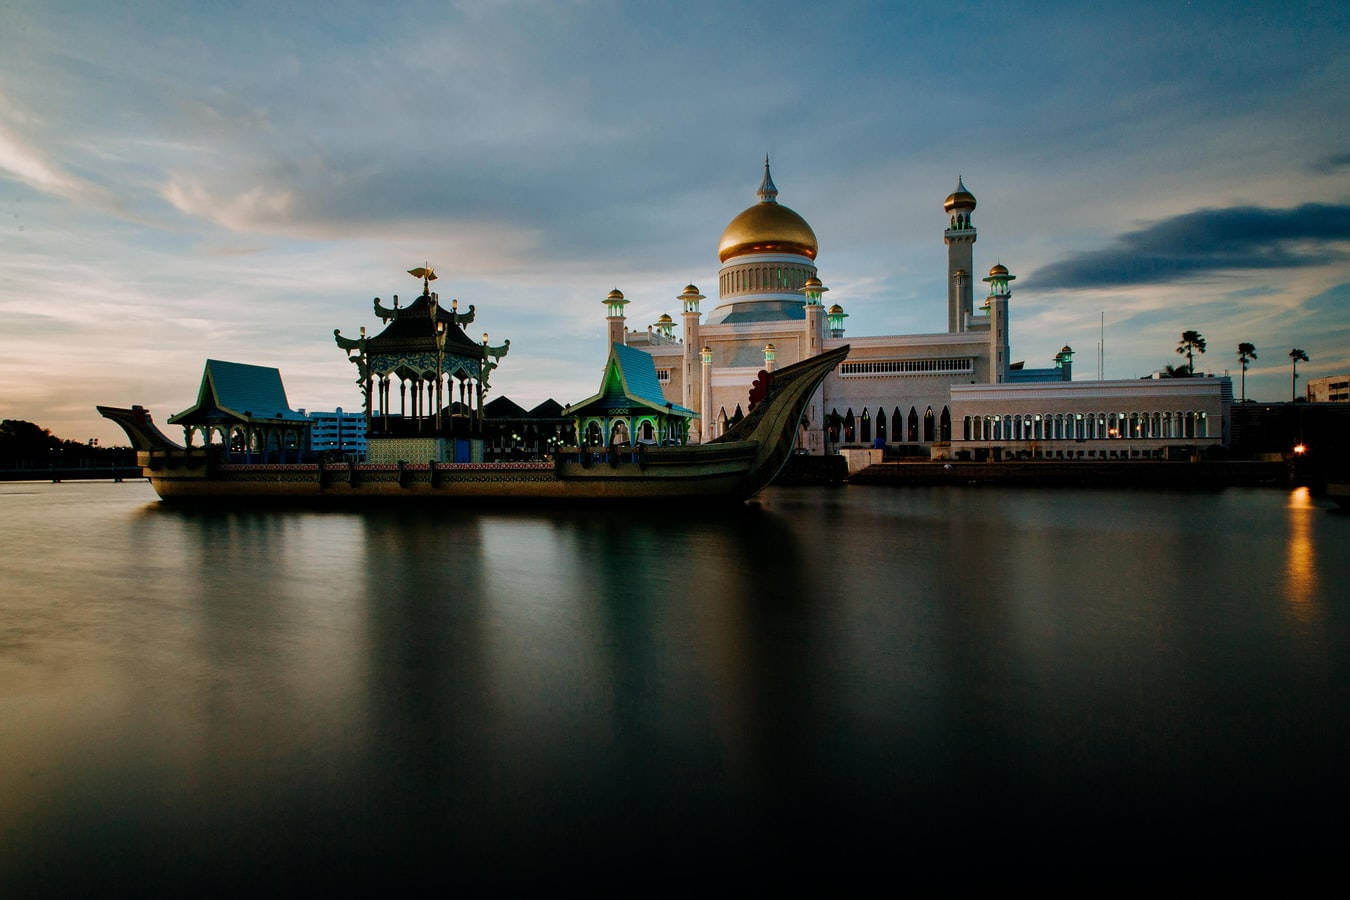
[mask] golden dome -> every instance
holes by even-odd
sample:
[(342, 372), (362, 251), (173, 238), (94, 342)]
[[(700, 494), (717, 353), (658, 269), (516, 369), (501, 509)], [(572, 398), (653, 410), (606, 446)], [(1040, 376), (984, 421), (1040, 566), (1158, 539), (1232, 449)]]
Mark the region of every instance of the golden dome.
[(818, 251), (817, 239), (809, 224), (796, 212), (775, 202), (762, 202), (747, 209), (734, 218), (722, 233), (718, 249), (719, 260), (724, 263), (730, 258), (750, 253), (769, 252), (794, 253), (814, 260)]
[(658, 324), (673, 324), (673, 320), (671, 316), (663, 313), (658, 319)]
[(1060, 353), (1066, 355), (1072, 354), (1074, 352), (1070, 346), (1066, 344), (1061, 350)]
[(823, 284), (817, 277), (813, 276), (807, 279), (804, 283), (804, 288), (819, 288), (823, 287)]
[(839, 315), (843, 313), (843, 309), (839, 304), (835, 304), (828, 311), (830, 315)]
[(943, 205), (944, 211), (950, 213), (957, 209), (965, 211), (973, 211), (976, 207), (976, 198), (966, 189), (960, 176), (958, 176), (958, 184), (956, 190), (946, 198)]
[(994, 277), (1001, 276), (1005, 276), (1009, 274), (1009, 270), (1001, 264), (997, 264), (991, 268), (989, 272), (989, 276)]
[(606, 298), (608, 301), (619, 300), (624, 300), (624, 296), (620, 290), (616, 288), (609, 293)]
[(794, 211), (776, 202), (777, 190), (772, 181), (766, 156), (764, 177), (758, 192), (760, 202), (739, 214), (728, 224), (721, 237), (718, 248), (719, 260), (725, 262), (731, 258), (750, 253), (773, 252), (799, 254), (813, 260), (817, 256), (818, 248), (816, 236), (805, 220)]
[(699, 292), (698, 288), (694, 284), (689, 284), (684, 287), (683, 294), (698, 294)]

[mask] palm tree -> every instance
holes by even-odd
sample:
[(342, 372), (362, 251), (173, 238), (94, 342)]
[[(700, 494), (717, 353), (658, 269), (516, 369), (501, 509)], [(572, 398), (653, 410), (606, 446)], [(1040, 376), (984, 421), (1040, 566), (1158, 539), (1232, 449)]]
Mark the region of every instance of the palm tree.
[(1161, 373), (1161, 378), (1184, 378), (1191, 377), (1191, 372), (1185, 365), (1173, 366), (1167, 363)]
[(1204, 353), (1206, 348), (1206, 340), (1198, 331), (1188, 330), (1183, 332), (1176, 352), (1185, 355), (1188, 360), (1188, 369), (1194, 375), (1193, 358), (1194, 352)]
[(1309, 357), (1303, 349), (1293, 348), (1288, 354), (1292, 361), (1291, 394), (1291, 402), (1293, 402), (1296, 398), (1297, 361), (1309, 362)]
[(1237, 349), (1242, 371), (1241, 391), (1242, 397), (1242, 401), (1245, 402), (1245, 375), (1250, 360), (1257, 358), (1256, 349), (1252, 343), (1246, 342), (1240, 342)]

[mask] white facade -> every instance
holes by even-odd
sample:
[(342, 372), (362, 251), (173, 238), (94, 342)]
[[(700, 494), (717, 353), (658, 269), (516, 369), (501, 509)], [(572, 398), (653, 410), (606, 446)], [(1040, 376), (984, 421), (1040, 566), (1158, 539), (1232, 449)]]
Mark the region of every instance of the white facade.
[(999, 458), (1106, 459), (1166, 457), (1173, 448), (1201, 449), (1227, 443), (1232, 395), (1230, 378), (1181, 378), (1177, 379), (953, 386), (950, 393), (954, 427), (953, 441), (942, 457)]

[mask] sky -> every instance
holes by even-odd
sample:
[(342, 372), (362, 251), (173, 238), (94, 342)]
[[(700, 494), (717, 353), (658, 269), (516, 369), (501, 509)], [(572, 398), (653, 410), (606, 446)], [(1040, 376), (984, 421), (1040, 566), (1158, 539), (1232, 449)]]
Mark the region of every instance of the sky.
[(594, 393), (606, 354), (603, 298), (616, 285), (629, 297), (629, 326), (645, 330), (691, 281), (715, 302), (720, 231), (754, 199), (767, 152), (781, 202), (803, 215), (818, 235), (820, 276), (849, 315), (846, 335), (940, 333), (947, 323), (942, 201), (961, 175), (977, 200), (976, 270), (1002, 262), (1017, 276), (1011, 303), (1012, 357), (1042, 368), (1065, 343), (1077, 350), (1076, 379), (1095, 379), (1100, 330), (1106, 378), (1135, 378), (1184, 361), (1175, 351), (1182, 330), (1201, 331), (1209, 345), (1196, 370), (1238, 376), (1237, 343), (1257, 345), (1246, 394), (1264, 401), (1290, 398), (1290, 348), (1307, 352), (1299, 380), (1350, 371), (1350, 5), (1339, 3), (635, 3), (610, 2), (302, 3), (6, 0), (0, 10), (0, 418), (30, 419), (68, 439), (126, 443), (94, 406), (145, 404), (160, 422), (193, 403), (207, 357), (279, 367), (293, 408), (360, 408), (354, 370), (331, 336), (379, 328), (370, 301), (419, 293), (406, 270), (430, 262), (441, 298), (477, 307), (470, 335), (512, 342), (491, 389), (528, 408), (550, 396), (565, 404)]

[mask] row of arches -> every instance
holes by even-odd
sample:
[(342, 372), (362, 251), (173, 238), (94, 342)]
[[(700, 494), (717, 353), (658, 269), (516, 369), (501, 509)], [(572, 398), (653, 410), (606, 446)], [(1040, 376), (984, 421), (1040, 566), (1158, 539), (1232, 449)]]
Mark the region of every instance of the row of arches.
[(684, 430), (686, 420), (677, 417), (667, 418), (653, 416), (640, 416), (634, 424), (626, 417), (611, 419), (590, 419), (583, 423), (584, 446), (617, 446), (635, 443), (648, 444), (685, 444), (686, 435)]
[(202, 425), (184, 426), (185, 444), (188, 450), (196, 449), (196, 439), (200, 436), (203, 449), (219, 449), (222, 460), (233, 461), (272, 463), (300, 462), (308, 448), (308, 424), (291, 426), (228, 424), (224, 425)]
[(804, 285), (806, 280), (815, 274), (815, 269), (806, 265), (778, 264), (776, 265), (754, 265), (738, 266), (720, 275), (720, 291), (723, 296), (751, 291), (770, 291), (793, 292), (799, 291)]
[(857, 416), (850, 407), (842, 416), (836, 408), (825, 418), (829, 442), (849, 444), (858, 443), (871, 445), (877, 443), (932, 443), (936, 441), (951, 441), (951, 419), (949, 409), (945, 405), (937, 415), (930, 405), (922, 414), (912, 405), (906, 415), (899, 407), (894, 407), (889, 417), (883, 408), (879, 407), (874, 414), (865, 408)]
[(963, 420), (963, 440), (1106, 440), (1129, 439), (1180, 439), (1209, 437), (1209, 416), (1203, 411), (1189, 410), (1168, 412), (1015, 414), (976, 416), (965, 416)]

